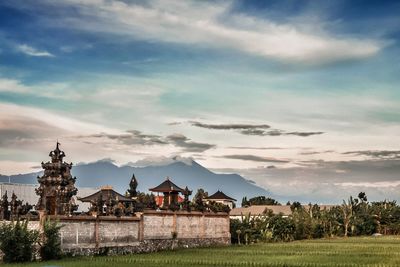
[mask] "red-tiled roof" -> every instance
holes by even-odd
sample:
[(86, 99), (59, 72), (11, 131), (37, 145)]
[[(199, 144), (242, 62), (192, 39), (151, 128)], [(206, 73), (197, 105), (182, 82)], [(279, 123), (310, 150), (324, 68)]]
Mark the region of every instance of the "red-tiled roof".
[(156, 187), (148, 189), (150, 190), (148, 191), (157, 192), (181, 192), (184, 190), (173, 183), (168, 177), (165, 181)]
[(211, 200), (229, 200), (236, 201), (236, 199), (230, 197), (223, 193), (222, 191), (218, 190), (217, 192), (210, 196), (204, 199)]

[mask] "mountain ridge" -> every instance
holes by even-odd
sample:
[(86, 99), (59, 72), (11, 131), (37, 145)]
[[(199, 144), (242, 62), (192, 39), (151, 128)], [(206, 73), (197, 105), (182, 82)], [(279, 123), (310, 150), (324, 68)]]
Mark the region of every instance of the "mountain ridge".
[[(196, 193), (197, 189), (202, 188), (212, 194), (217, 190), (221, 190), (228, 195), (240, 201), (244, 196), (250, 197), (260, 195), (271, 195), (268, 191), (260, 187), (237, 174), (219, 174), (211, 171), (196, 162), (192, 159), (191, 164), (176, 160), (171, 163), (164, 165), (155, 165), (136, 167), (127, 165), (117, 166), (111, 161), (102, 160), (84, 164), (82, 163), (78, 164), (71, 169), (72, 175), (77, 177), (76, 185), (79, 187), (98, 187), (106, 185), (111, 185), (117, 191), (123, 194), (128, 188), (133, 173), (138, 181), (138, 190), (142, 192), (148, 192), (148, 189), (156, 186), (169, 177), (176, 184), (181, 187), (187, 186), (193, 191), (193, 195)], [(34, 172), (26, 174), (11, 175), (11, 183), (33, 184), (37, 184), (37, 176), (42, 174), (42, 172)], [(0, 182), (8, 182), (8, 176), (0, 175)]]

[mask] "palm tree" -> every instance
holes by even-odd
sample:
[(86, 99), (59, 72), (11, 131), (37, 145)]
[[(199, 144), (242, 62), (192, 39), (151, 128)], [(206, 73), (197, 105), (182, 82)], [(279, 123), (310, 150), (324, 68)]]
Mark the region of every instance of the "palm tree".
[(354, 208), (357, 203), (354, 200), (352, 196), (351, 195), (347, 203), (343, 199), (343, 204), (341, 205), (341, 209), (343, 214), (344, 232), (344, 236), (346, 237), (348, 236), (348, 232), (349, 226), (353, 216), (354, 212)]

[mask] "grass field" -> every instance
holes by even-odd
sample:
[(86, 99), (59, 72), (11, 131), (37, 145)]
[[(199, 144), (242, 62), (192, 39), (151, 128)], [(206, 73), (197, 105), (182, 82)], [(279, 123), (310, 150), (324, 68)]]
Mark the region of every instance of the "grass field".
[(310, 240), (285, 243), (256, 244), (249, 246), (236, 246), (212, 248), (188, 249), (147, 254), (140, 254), (125, 256), (91, 257), (67, 259), (57, 261), (16, 265), (2, 265), (6, 266), (63, 266), (67, 267), (94, 266), (114, 267), (125, 266), (155, 267), (196, 266), (372, 266), (380, 267), (389, 266), (400, 266), (400, 237), (356, 237), (358, 238)]

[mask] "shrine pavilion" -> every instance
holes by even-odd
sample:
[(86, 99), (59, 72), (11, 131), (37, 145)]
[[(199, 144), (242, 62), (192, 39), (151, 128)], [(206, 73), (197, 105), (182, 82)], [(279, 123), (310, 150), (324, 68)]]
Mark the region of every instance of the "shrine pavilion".
[(91, 204), (90, 211), (91, 213), (96, 212), (96, 214), (100, 215), (104, 214), (109, 215), (115, 212), (115, 207), (123, 207), (120, 205), (128, 204), (134, 202), (134, 200), (123, 195), (113, 190), (112, 186), (103, 186), (99, 191), (91, 195), (77, 199), (82, 202), (87, 202)]
[(234, 202), (236, 202), (236, 199), (233, 198), (228, 196), (224, 193), (222, 191), (218, 190), (217, 192), (208, 197), (204, 198), (204, 199), (207, 203), (212, 202), (221, 203), (228, 206), (231, 210), (234, 206)]
[(178, 205), (179, 201), (179, 193), (184, 193), (184, 189), (183, 189), (179, 187), (171, 181), (170, 180), (168, 176), (165, 181), (159, 185), (153, 188), (148, 189), (152, 192), (163, 193), (163, 202), (161, 206), (162, 207), (168, 207), (171, 205)]

